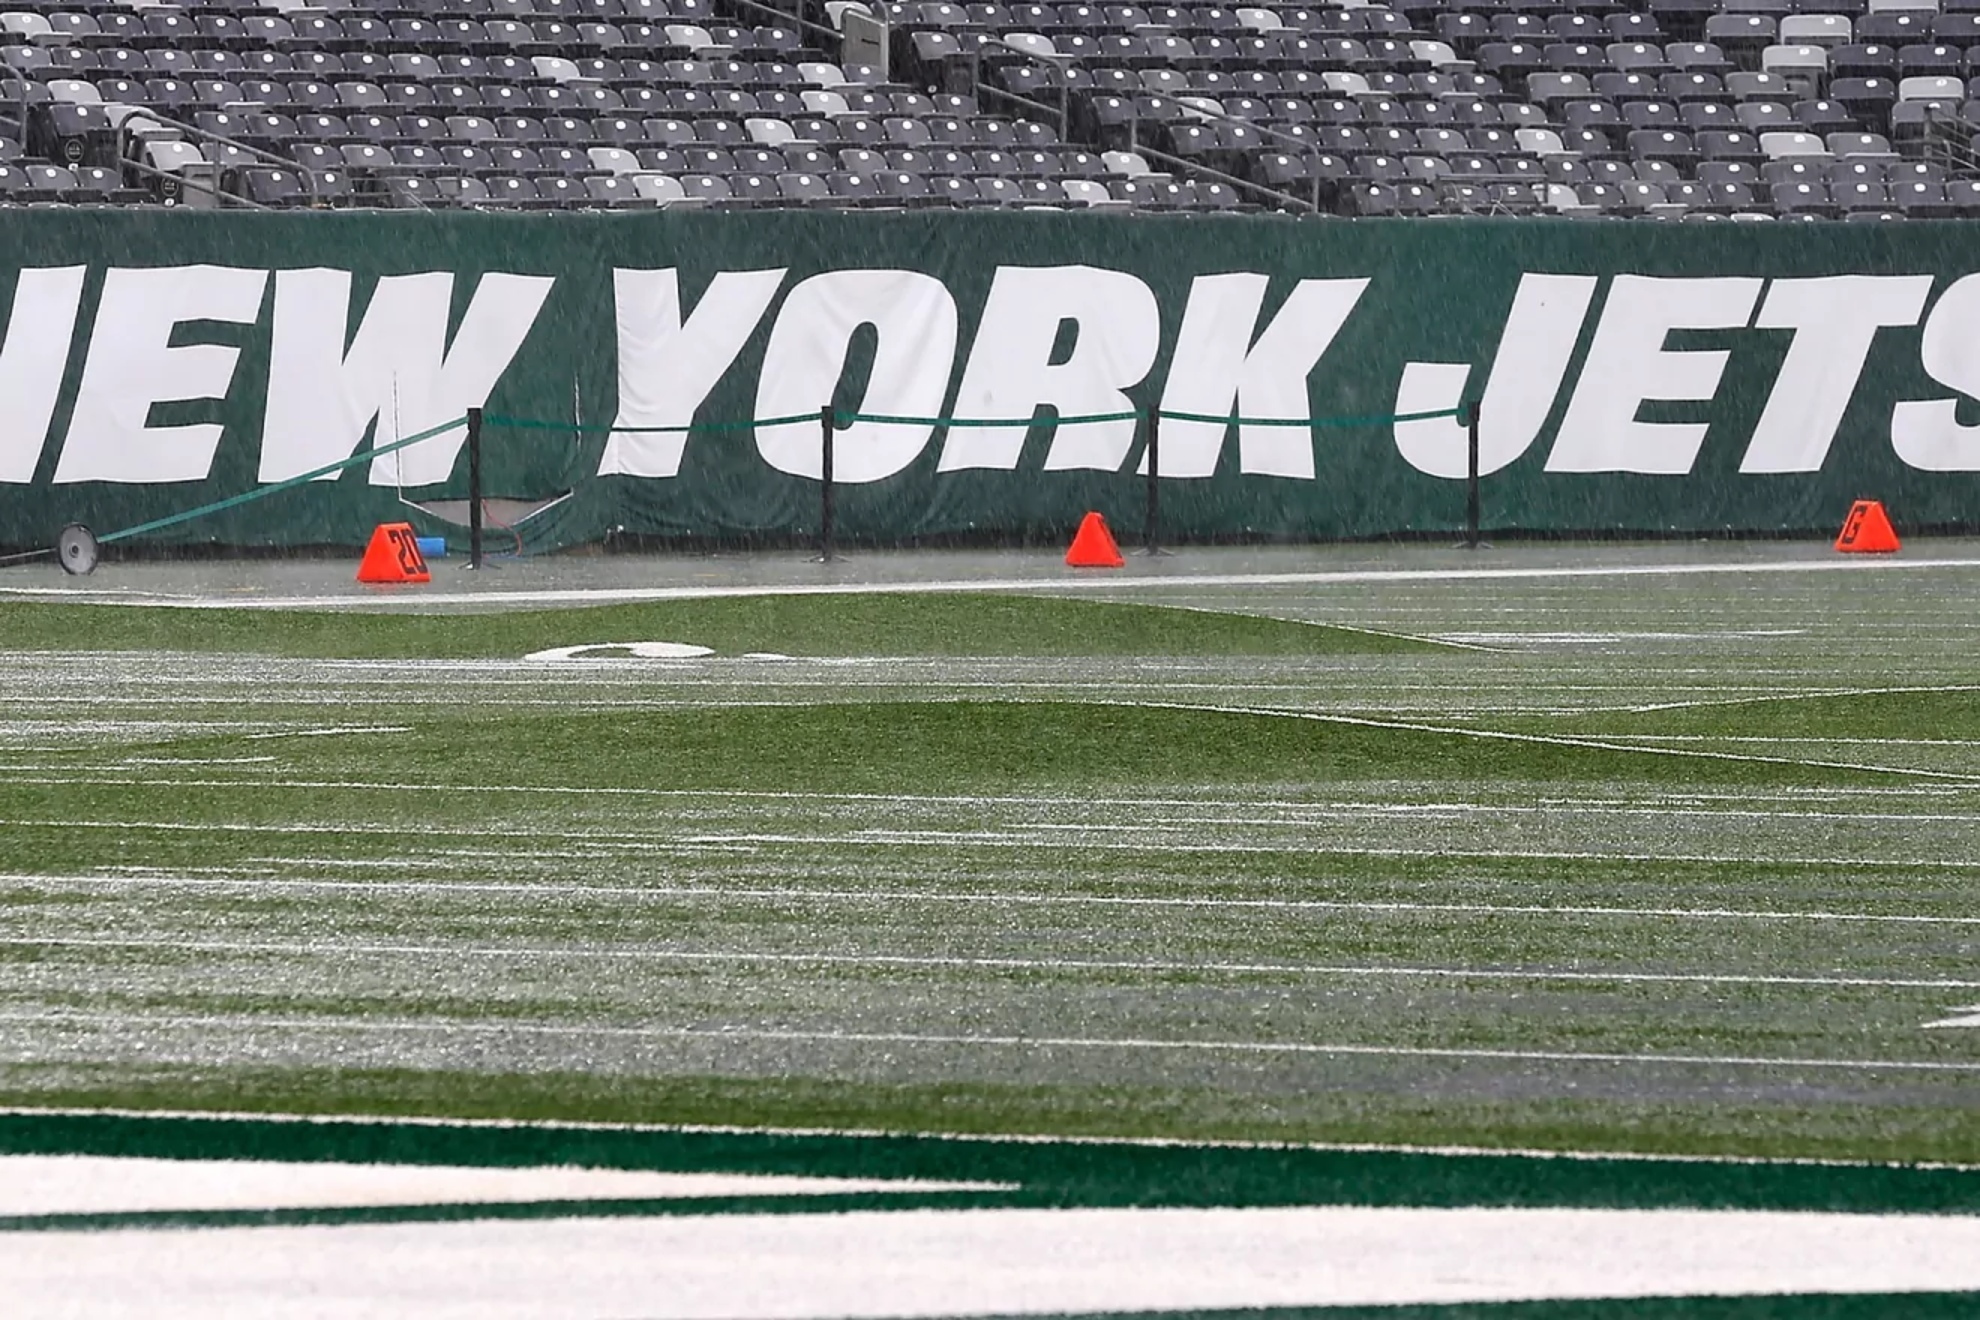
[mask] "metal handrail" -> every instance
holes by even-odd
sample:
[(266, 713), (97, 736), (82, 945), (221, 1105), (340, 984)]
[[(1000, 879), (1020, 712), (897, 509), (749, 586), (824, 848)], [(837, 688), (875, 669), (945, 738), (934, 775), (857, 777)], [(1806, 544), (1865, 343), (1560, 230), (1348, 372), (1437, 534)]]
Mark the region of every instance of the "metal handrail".
[[(1062, 76), (1058, 85), (1060, 105), (1056, 108), (1000, 87), (985, 85), (982, 75), (983, 50), (980, 45), (969, 50), (971, 88), (981, 104), (983, 93), (988, 92), (1011, 103), (1058, 116), (1058, 135), (1064, 140), (1070, 136), (1070, 89)], [(1041, 58), (1033, 52), (1014, 46), (1005, 37), (998, 39), (998, 43), (1014, 54), (1033, 60)], [(1061, 57), (1056, 63), (1062, 74), (1071, 57)]]
[[(1284, 134), (1263, 125), (1218, 111), (1211, 111), (1193, 103), (1170, 98), (1187, 107), (1188, 113), (1213, 121), (1241, 125), (1273, 140), (1291, 145), (1300, 153), (1316, 159), (1325, 154), (1318, 143)], [(1308, 207), (1315, 213), (1323, 211), (1320, 201), (1322, 181), (1317, 172), (1312, 179), (1312, 196), (1308, 201), (1251, 181), (1244, 185), (1265, 195)], [(1131, 150), (1144, 150), (1139, 145), (1139, 128), (1142, 121), (1138, 113), (1129, 120), (1129, 146)], [(1184, 163), (1190, 168), (1211, 172), (1208, 167)]]
[[(1241, 190), (1295, 206), (1308, 208), (1317, 214), (1321, 212), (1321, 207), (1287, 193), (1148, 146), (1135, 144), (1131, 137), (1130, 148), (1144, 158), (1159, 163), (1173, 165), (1192, 176), (1204, 176)], [(1316, 198), (1318, 191), (1318, 180), (1316, 179)]]
[(973, 70), (973, 94), (977, 96), (980, 105), (985, 93), (1004, 101), (1022, 107), (1039, 111), (1058, 118), (1058, 134), (1063, 141), (1070, 136), (1070, 123), (1069, 104), (1064, 86), (1061, 86), (1061, 103), (1057, 108), (992, 85), (983, 84)]
[(188, 188), (225, 201), (230, 204), (258, 210), (269, 210), (273, 208), (247, 198), (225, 193), (217, 184), (211, 186), (200, 180), (171, 171), (162, 170), (138, 160), (126, 159), (123, 165), (143, 177), (175, 180), (182, 190)]
[(30, 112), (29, 91), (30, 81), (25, 71), (14, 65), (4, 54), (0, 52), (0, 68), (11, 74), (17, 79), (20, 89), (19, 129), (21, 145), (24, 151), (27, 146), (29, 131), (28, 117)]
[[(1929, 159), (1935, 146), (1942, 163), (1951, 168), (1980, 174), (1980, 155), (1973, 152), (1970, 137), (1980, 131), (1980, 126), (1968, 121), (1962, 113), (1945, 111), (1936, 106), (1927, 105), (1924, 118), (1928, 131), (1925, 142)], [(1967, 141), (1962, 142), (1956, 135), (1959, 131), (1967, 134)]]
[[(1321, 145), (1313, 140), (1288, 134), (1264, 124), (1227, 114), (1219, 110), (1210, 110), (1195, 102), (1201, 98), (1186, 100), (1180, 97), (1171, 97), (1190, 112), (1216, 122), (1237, 124), (1276, 142), (1292, 147), (1297, 152), (1316, 159), (1326, 154)], [(1313, 194), (1310, 204), (1315, 212), (1321, 211), (1320, 198), (1321, 180), (1317, 174), (1313, 178)], [(1139, 121), (1138, 117), (1131, 122), (1130, 132), (1132, 137)]]
[[(308, 188), (313, 209), (322, 209), (324, 205), (314, 170), (302, 167), (294, 161), (185, 122), (171, 119), (147, 108), (140, 107), (134, 109), (120, 120), (117, 126), (119, 136), (118, 155), (145, 169), (151, 168), (126, 155), (128, 125), (134, 120), (146, 120), (200, 139), (237, 149), (253, 158), (301, 174)], [(216, 195), (229, 196), (210, 189), (201, 188)], [(161, 176), (170, 172), (153, 171)]]
[(763, 0), (728, 0), (731, 4), (739, 8), (756, 10), (774, 15), (781, 20), (789, 23), (801, 31), (819, 34), (838, 42), (843, 42), (843, 33), (827, 25), (816, 23), (802, 17), (799, 13), (781, 10)]

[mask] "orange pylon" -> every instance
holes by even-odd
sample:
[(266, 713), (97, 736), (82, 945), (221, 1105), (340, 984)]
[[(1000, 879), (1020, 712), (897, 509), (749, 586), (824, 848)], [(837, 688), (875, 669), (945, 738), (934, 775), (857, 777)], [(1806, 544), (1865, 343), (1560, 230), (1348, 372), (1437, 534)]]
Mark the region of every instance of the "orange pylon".
[(1066, 556), (1066, 564), (1075, 567), (1123, 567), (1125, 562), (1103, 517), (1097, 512), (1088, 512), (1080, 524)]

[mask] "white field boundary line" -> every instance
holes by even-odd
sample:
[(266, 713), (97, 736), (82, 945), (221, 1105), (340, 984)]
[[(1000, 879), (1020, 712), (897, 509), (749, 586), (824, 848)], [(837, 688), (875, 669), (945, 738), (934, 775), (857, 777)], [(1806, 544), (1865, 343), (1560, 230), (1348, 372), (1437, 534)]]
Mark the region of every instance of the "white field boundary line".
[(1751, 744), (1867, 745), (1893, 747), (1980, 747), (1980, 739), (1941, 739), (1888, 737), (1880, 738), (1831, 736), (1827, 737), (1736, 735), (1706, 735), (1700, 734), (1658, 735), (1630, 733), (1623, 735), (1597, 735), (1602, 736), (1621, 736), (1653, 742), (1717, 742)]
[[(1132, 575), (1106, 578), (1030, 577), (847, 583), (807, 583), (457, 592), (443, 591), (401, 596), (289, 596), (251, 600), (80, 588), (58, 592), (64, 602), (141, 604), (202, 609), (331, 609), (358, 605), (365, 611), (419, 610), (440, 604), (505, 605), (608, 603), (740, 597), (998, 592), (1131, 591), (1262, 586), (1316, 586), (1332, 584), (1427, 583), (1605, 578), (1634, 578), (1821, 573), (1864, 573), (1980, 569), (1980, 559), (1934, 558), (1882, 560), (1785, 559), (1735, 563), (1471, 568), (1321, 570), (1289, 573)], [(49, 589), (0, 588), (0, 594), (49, 594)]]
[(627, 1132), (648, 1134), (916, 1140), (995, 1145), (1056, 1145), (1171, 1149), (1305, 1151), (1328, 1153), (1424, 1155), (1453, 1158), (1514, 1159), (1704, 1165), (1980, 1172), (1980, 1165), (1945, 1162), (1879, 1161), (1797, 1156), (1782, 1157), (1392, 1143), (1294, 1142), (1032, 1133), (979, 1133), (906, 1128), (759, 1126), (711, 1124), (666, 1124), (563, 1119), (522, 1119), (409, 1115), (100, 1107), (0, 1105), (0, 1118), (102, 1118), (330, 1127), (374, 1126), (491, 1131)]
[(1256, 1041), (823, 1030), (733, 1027), (634, 1026), (450, 1019), (430, 1021), (257, 1016), (236, 1014), (174, 1015), (63, 1010), (51, 1012), (0, 1010), (0, 1023), (40, 1027), (278, 1031), (317, 1031), (348, 1034), (461, 1034), (695, 1041), (724, 1041), (1161, 1052), (1439, 1059), (1518, 1062), (1854, 1071), (1891, 1071), (1958, 1074), (1980, 1074), (1980, 1060), (1879, 1060), (1731, 1055), (1528, 1050), (1280, 1041)]
[(1297, 976), (1380, 979), (1473, 980), (1493, 981), (1930, 990), (1980, 990), (1980, 980), (1574, 970), (1219, 962), (1134, 959), (1066, 959), (989, 956), (793, 953), (622, 948), (355, 943), (330, 940), (290, 941), (262, 940), (224, 941), (114, 937), (0, 937), (0, 948), (122, 950), (168, 950), (176, 954), (276, 954), (288, 957), (377, 957), (608, 961), (694, 964), (1065, 972), (1128, 972), (1164, 975)]
[[(793, 902), (905, 904), (980, 906), (1114, 907), (1146, 909), (1588, 917), (1670, 920), (1848, 923), (1938, 926), (1980, 926), (1980, 917), (1803, 910), (1673, 908), (1353, 900), (1012, 893), (995, 891), (931, 891), (891, 888), (857, 890), (787, 887), (642, 886), (489, 881), (349, 880), (269, 878), (245, 867), (198, 868), (227, 875), (54, 875), (0, 872), (0, 885), (50, 889), (165, 890), (242, 890), (254, 892), (352, 893), (370, 897), (438, 894), (634, 898), (671, 902), (682, 898), (781, 904)], [(298, 864), (388, 868), (407, 864), (398, 860), (296, 859)]]
[(1170, 609), (1213, 616), (1262, 619), (1291, 625), (1335, 630), (1384, 639), (1418, 642), (1442, 648), (1493, 653), (1517, 653), (1517, 647), (1495, 646), (1484, 640), (1444, 635), (1410, 633), (1328, 621), (1214, 608), (1197, 605), (1169, 605)]
[[(1060, 839), (984, 834), (968, 835), (902, 831), (863, 831), (854, 835), (743, 833), (738, 834), (640, 835), (609, 831), (558, 831), (535, 828), (504, 833), (487, 825), (450, 827), (430, 823), (399, 825), (380, 822), (261, 824), (0, 818), (0, 827), (103, 830), (127, 832), (330, 835), (373, 837), (443, 837), (555, 839), (593, 846), (588, 851), (542, 851), (527, 849), (440, 850), (433, 855), (478, 859), (607, 861), (615, 856), (717, 849), (744, 852), (765, 846), (856, 848), (943, 848), (986, 847), (1064, 851), (1073, 846), (1085, 851), (1227, 855), (1279, 855), (1289, 853), (1335, 857), (1423, 858), (1484, 861), (1546, 861), (1828, 867), (1850, 867), (1880, 871), (1899, 869), (1966, 871), (1980, 869), (1980, 860), (1949, 858), (1643, 853), (1566, 850), (1377, 847), (1293, 840), (1282, 844), (1198, 844), (1167, 840), (1154, 844), (1080, 840), (1075, 845)], [(354, 863), (389, 868), (400, 863), (390, 856)]]
[[(1436, 634), (1440, 641), (1460, 640), (1477, 643), (1498, 641), (1521, 645), (1589, 644), (1646, 641), (1709, 641), (1782, 638), (1806, 635), (1810, 630), (1802, 628), (1775, 629), (1730, 629), (1685, 631), (1651, 630), (1561, 631), (1463, 631)], [(1509, 650), (1515, 647), (1491, 647), (1484, 649)]]
[(292, 729), (240, 735), (247, 740), (263, 740), (268, 739), (366, 734), (402, 734), (415, 732), (413, 726), (398, 725), (376, 726), (351, 725)]
[(1130, 705), (1134, 707), (1248, 715), (1488, 740), (1560, 746), (1646, 755), (1850, 771), (1862, 773), (1920, 777), (1966, 783), (1980, 783), (1980, 774), (1843, 762), (1637, 745), (1585, 737), (1519, 733), (1407, 721), (1378, 719), (1290, 709), (1151, 701), (1128, 703), (1092, 702), (1097, 705)]
[(1589, 707), (1577, 712), (1587, 714), (1614, 713), (1642, 714), (1694, 709), (1870, 696), (1956, 693), (1980, 691), (1980, 684), (1945, 684), (1847, 688), (1765, 693), (1730, 697), (1690, 699), (1681, 701), (1611, 707)]

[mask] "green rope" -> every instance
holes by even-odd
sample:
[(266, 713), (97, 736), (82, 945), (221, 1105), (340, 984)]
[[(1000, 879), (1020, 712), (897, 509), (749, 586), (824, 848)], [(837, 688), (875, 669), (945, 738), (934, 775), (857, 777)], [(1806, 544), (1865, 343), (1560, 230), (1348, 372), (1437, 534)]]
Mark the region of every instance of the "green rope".
[(693, 432), (729, 432), (753, 430), (759, 428), (819, 421), (822, 413), (814, 411), (808, 413), (738, 422), (696, 422), (683, 425), (661, 426), (645, 426), (568, 422), (484, 415), (483, 427), (607, 433), (660, 433), (683, 434)]
[[(1151, 414), (1138, 409), (1111, 413), (1063, 415), (1050, 419), (1022, 418), (990, 419), (833, 412), (834, 429), (843, 429), (857, 422), (949, 428), (1028, 428), (1044, 424), (1071, 425), (1139, 420)], [(564, 431), (643, 433), (736, 432), (821, 420), (821, 412), (805, 413), (745, 421), (698, 422), (669, 426), (632, 426), (553, 421), (541, 419), (484, 416), (483, 426)], [(1321, 417), (1297, 419), (1213, 415), (1158, 409), (1155, 414), (1170, 420), (1231, 425), (1306, 427), (1354, 427), (1462, 416), (1465, 409), (1459, 408), (1403, 414)]]
[(1229, 425), (1304, 427), (1312, 428), (1366, 426), (1461, 416), (1465, 410), (1459, 408), (1403, 414), (1321, 417), (1300, 419), (1217, 416), (1160, 409), (1160, 417), (1171, 420)]
[(112, 542), (179, 524), (202, 516), (231, 508), (305, 484), (320, 477), (359, 464), (466, 425), (466, 418), (457, 419), (383, 446), (379, 446), (286, 480), (261, 487), (184, 512), (157, 519), (97, 537), (99, 544)]
[(1059, 425), (1085, 424), (1139, 419), (1144, 415), (1140, 410), (1114, 413), (1060, 416), (1055, 419), (971, 419), (944, 417), (924, 417), (855, 413), (835, 413), (835, 426), (842, 427), (854, 422), (939, 426), (950, 429), (964, 428), (1029, 427), (1053, 420)]

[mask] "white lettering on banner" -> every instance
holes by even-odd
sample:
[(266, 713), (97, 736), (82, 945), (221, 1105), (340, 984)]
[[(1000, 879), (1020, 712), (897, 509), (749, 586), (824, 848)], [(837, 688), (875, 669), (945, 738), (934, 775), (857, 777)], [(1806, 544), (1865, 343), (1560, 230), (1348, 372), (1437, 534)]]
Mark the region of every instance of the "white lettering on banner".
[(75, 404), (54, 479), (58, 483), (101, 481), (155, 483), (203, 480), (208, 474), (224, 427), (217, 422), (154, 428), (148, 422), (154, 403), (223, 399), (230, 389), (240, 352), (239, 347), (214, 344), (170, 345), (174, 329), (179, 323), (206, 320), (252, 325), (259, 317), (268, 271), (206, 265), (151, 268), (112, 268), (107, 271)]
[(1757, 278), (1663, 278), (1619, 274), (1613, 280), (1583, 368), (1545, 467), (1554, 472), (1622, 472), (1681, 475), (1691, 471), (1708, 428), (1707, 423), (1650, 423), (1636, 420), (1643, 401), (1708, 401), (1715, 395), (1730, 354), (1725, 351), (1667, 351), (1663, 346), (1671, 330), (1745, 328), (1764, 281)]
[(8, 405), (0, 416), (0, 483), (31, 483), (47, 439), (48, 430), (64, 380), (87, 267), (82, 266), (23, 268), (18, 275), (4, 346), (0, 348), (0, 396)]
[[(482, 276), (450, 342), (445, 337), (445, 316), (425, 321), (417, 335), (403, 332), (400, 341), (410, 356), (397, 373), (399, 391), (391, 426), (382, 411), (373, 444), (383, 445), (463, 416), (469, 407), (481, 407), (525, 341), (556, 281), (553, 277), (490, 272)], [(446, 482), (466, 437), (462, 427), (374, 459), (369, 471), (370, 484), (416, 486)]]
[[(875, 327), (877, 344), (864, 395), (856, 411), (885, 415), (928, 417), (940, 415), (954, 365), (958, 319), (955, 301), (939, 278), (904, 270), (843, 270), (811, 276), (793, 288), (780, 309), (764, 353), (754, 415), (763, 418), (809, 414), (806, 421), (756, 430), (757, 446), (767, 464), (780, 471), (814, 479), (821, 477), (821, 426), (815, 414), (834, 397), (854, 334), (863, 324)], [(932, 425), (858, 422), (837, 433), (834, 442), (834, 481), (849, 483), (877, 482), (906, 468), (925, 448), (934, 431)]]
[[(1980, 396), (1980, 275), (1968, 275), (1954, 282), (1938, 297), (1927, 319), (1921, 339), (1921, 364), (1930, 378), (1972, 399)], [(1897, 402), (1893, 408), (1891, 424), (1892, 445), (1898, 457), (1910, 467), (1932, 471), (1980, 471), (1980, 424), (1968, 425), (1958, 421), (1959, 399)]]
[[(618, 405), (615, 427), (673, 427), (691, 425), (697, 409), (734, 361), (782, 285), (785, 268), (720, 272), (711, 280), (689, 316), (683, 319), (677, 269), (614, 269), (618, 362)], [(688, 437), (682, 432), (613, 431), (608, 437), (597, 473), (670, 478), (678, 475)]]
[[(468, 408), (482, 405), (530, 330), (553, 282), (550, 278), (490, 273), (482, 278), (450, 346), (446, 340), (455, 276), (444, 271), (380, 277), (346, 349), (353, 279), (347, 270), (314, 268), (277, 271), (260, 481), (285, 480), (352, 456), (376, 419), (375, 446), (460, 418)], [(447, 480), (465, 436), (459, 429), (373, 460), (371, 484), (418, 486)]]
[[(1242, 272), (1194, 278), (1161, 396), (1163, 409), (1209, 415), (1299, 419), (1313, 415), (1306, 382), (1369, 284), (1368, 279), (1300, 280), (1254, 343), (1252, 337), (1270, 280), (1266, 274)], [(1243, 425), (1239, 429), (1239, 470), (1244, 473), (1308, 479), (1316, 476), (1311, 429)], [(1229, 424), (1164, 419), (1161, 432), (1160, 472), (1164, 477), (1203, 478), (1214, 476)]]
[[(1479, 422), (1479, 473), (1496, 472), (1521, 456), (1537, 436), (1557, 398), (1599, 281), (1598, 277), (1523, 273), (1483, 393)], [(1451, 417), (1395, 423), (1393, 436), (1400, 455), (1415, 469), (1439, 478), (1464, 478), (1468, 471), (1468, 428)], [(1454, 409), (1463, 402), (1471, 368), (1466, 363), (1406, 362), (1398, 389), (1395, 412), (1404, 414)]]
[[(1077, 265), (1054, 267), (1000, 267), (994, 276), (953, 409), (954, 416), (983, 419), (1030, 418), (1039, 405), (1050, 405), (1062, 416), (1128, 412), (1134, 406), (1123, 390), (1142, 381), (1153, 364), (1160, 345), (1159, 307), (1149, 285), (1127, 272)], [(1043, 466), (1048, 470), (1081, 469), (1119, 470), (1133, 445), (1135, 420), (1059, 425)], [(1010, 427), (951, 429), (945, 441), (938, 469), (1016, 468), (1028, 426), (1023, 421)], [(1074, 321), (1077, 337), (1065, 362), (1051, 362), (1061, 324)]]
[(1934, 281), (1931, 276), (1848, 276), (1773, 280), (1754, 323), (1757, 328), (1794, 330), (1789, 349), (1739, 468), (1742, 473), (1816, 472), (1821, 469), (1864, 368), (1874, 336), (1879, 328), (1916, 325)]

